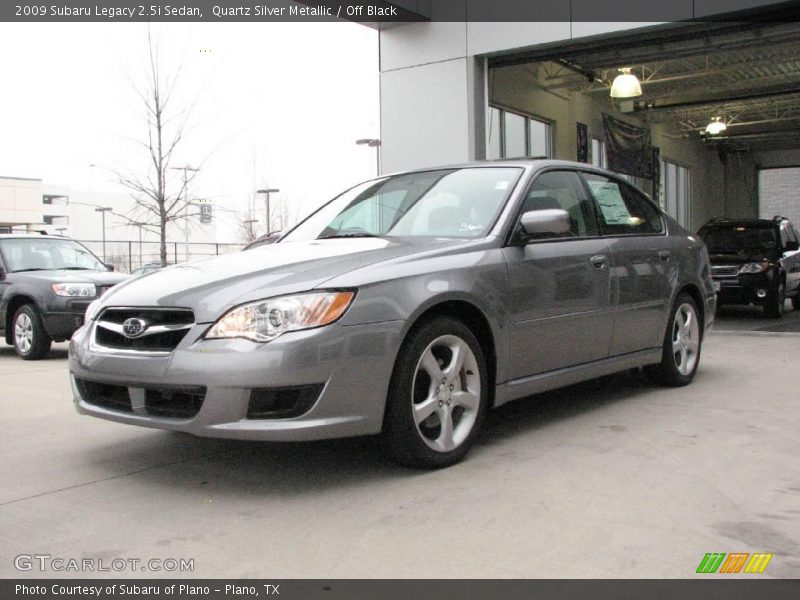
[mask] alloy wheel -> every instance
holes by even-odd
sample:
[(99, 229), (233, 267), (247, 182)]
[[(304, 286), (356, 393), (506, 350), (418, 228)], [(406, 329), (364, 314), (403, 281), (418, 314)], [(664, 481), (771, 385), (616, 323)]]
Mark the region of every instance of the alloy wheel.
[(477, 360), (469, 345), (460, 337), (453, 335), (443, 335), (433, 340), (423, 352), (417, 364), (412, 387), (412, 413), (418, 434), (428, 447), (438, 452), (449, 452), (460, 446), (468, 437), (474, 426), (479, 412), (481, 395), (481, 381)]
[(687, 303), (683, 303), (678, 308), (675, 315), (672, 337), (672, 351), (676, 367), (680, 374), (686, 376), (692, 373), (698, 360), (700, 343), (700, 333), (696, 311), (693, 306)]
[(22, 353), (27, 354), (31, 350), (33, 343), (33, 325), (29, 316), (24, 313), (20, 313), (17, 318), (14, 327), (14, 336), (17, 347)]

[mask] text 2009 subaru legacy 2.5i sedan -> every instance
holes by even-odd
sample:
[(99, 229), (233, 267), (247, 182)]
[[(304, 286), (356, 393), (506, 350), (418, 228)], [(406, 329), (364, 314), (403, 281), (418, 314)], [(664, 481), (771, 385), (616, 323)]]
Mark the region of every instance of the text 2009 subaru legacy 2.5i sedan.
[(658, 381), (675, 386), (690, 383), (697, 369), (704, 332), (714, 319), (715, 295), (705, 246), (623, 179), (583, 164), (544, 160), (523, 160), (480, 163), (387, 176), (355, 186), (318, 210), (276, 242), (244, 253), (170, 267), (116, 286), (88, 309), (87, 324), (71, 338), (70, 367), (77, 408), (82, 413), (121, 422), (209, 436), (259, 440), (303, 440), (380, 433), (391, 456), (407, 466), (442, 467), (461, 459), (475, 440), (487, 409), (520, 397), (641, 365)]

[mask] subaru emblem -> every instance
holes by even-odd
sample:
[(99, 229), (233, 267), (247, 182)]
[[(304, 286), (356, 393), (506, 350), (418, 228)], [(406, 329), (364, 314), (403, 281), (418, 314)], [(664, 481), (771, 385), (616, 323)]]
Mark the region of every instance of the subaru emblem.
[(122, 330), (124, 335), (129, 338), (134, 338), (143, 334), (147, 327), (147, 324), (143, 320), (136, 318), (129, 318), (122, 323)]

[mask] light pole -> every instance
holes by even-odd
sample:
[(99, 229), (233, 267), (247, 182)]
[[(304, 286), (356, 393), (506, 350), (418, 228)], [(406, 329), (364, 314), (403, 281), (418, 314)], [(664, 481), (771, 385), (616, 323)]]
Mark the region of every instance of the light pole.
[(270, 188), (266, 189), (261, 189), (257, 190), (256, 194), (265, 194), (266, 218), (266, 233), (268, 236), (271, 232), (270, 213), (270, 194), (280, 192), (280, 189), (274, 188)]
[(183, 167), (170, 167), (170, 169), (175, 170), (183, 171), (183, 187), (185, 207), (185, 248), (186, 260), (189, 261), (189, 210), (188, 189), (188, 172), (198, 172), (200, 168), (194, 168), (188, 165), (184, 165)]
[(98, 207), (100, 208), (95, 208), (95, 212), (100, 212), (102, 216), (102, 246), (103, 262), (106, 263), (106, 224), (105, 213), (113, 210), (112, 207)]
[(366, 145), (376, 149), (376, 175), (380, 176), (380, 156), (381, 140), (376, 138), (363, 138), (361, 139), (357, 139), (355, 143), (358, 145)]
[(142, 235), (143, 227), (150, 224), (143, 222), (132, 222), (131, 224), (138, 228), (139, 236), (139, 266), (143, 266), (144, 263), (143, 258), (143, 246)]

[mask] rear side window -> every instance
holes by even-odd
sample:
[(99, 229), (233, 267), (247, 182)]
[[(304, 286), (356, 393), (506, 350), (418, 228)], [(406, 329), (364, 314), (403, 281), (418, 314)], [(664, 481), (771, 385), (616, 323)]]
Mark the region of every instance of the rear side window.
[(589, 173), (582, 173), (597, 205), (601, 231), (603, 235), (644, 235), (661, 233), (664, 229), (663, 220), (659, 212), (644, 195), (628, 185), (597, 174)]

